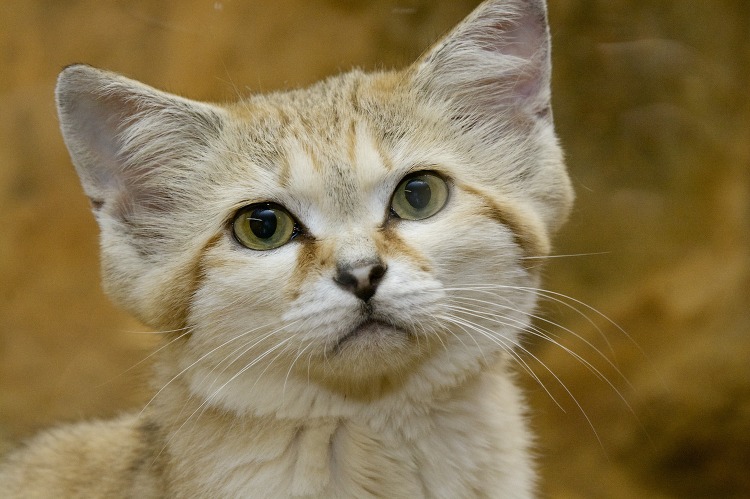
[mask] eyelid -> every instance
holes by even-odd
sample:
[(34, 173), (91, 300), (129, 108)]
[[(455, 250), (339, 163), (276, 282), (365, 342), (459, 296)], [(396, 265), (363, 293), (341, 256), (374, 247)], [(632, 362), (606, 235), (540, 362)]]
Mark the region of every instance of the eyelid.
[(231, 225), (240, 212), (252, 206), (267, 205), (279, 207), (286, 211), (300, 227), (304, 227), (299, 218), (292, 209), (289, 209), (285, 203), (272, 199), (259, 199), (245, 200), (232, 204), (227, 210), (223, 225)]
[(391, 196), (391, 202), (395, 191), (402, 182), (411, 177), (420, 175), (421, 174), (433, 174), (442, 179), (448, 188), (448, 200), (450, 200), (451, 193), (454, 188), (454, 182), (451, 175), (440, 170), (437, 165), (429, 165), (428, 169), (418, 165), (412, 168), (399, 178), (394, 187)]

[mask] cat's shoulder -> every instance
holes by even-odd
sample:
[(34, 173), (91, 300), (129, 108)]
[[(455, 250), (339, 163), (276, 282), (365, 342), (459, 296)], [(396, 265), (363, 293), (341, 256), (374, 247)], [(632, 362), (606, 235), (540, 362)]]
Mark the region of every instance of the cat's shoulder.
[[(127, 414), (113, 420), (103, 421), (97, 420), (62, 426), (46, 430), (27, 441), (0, 460), (0, 481), (3, 485), (3, 496), (15, 498), (55, 497), (113, 497), (130, 496), (147, 497), (157, 495), (149, 480), (141, 480), (149, 468), (146, 461), (156, 428), (143, 421), (137, 414)], [(137, 491), (133, 488), (138, 483)]]

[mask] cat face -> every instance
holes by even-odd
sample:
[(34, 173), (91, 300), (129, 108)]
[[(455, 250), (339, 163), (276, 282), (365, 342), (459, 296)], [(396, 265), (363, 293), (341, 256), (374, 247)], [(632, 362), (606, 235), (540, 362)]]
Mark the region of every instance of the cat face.
[[(262, 120), (277, 132), (272, 141), (280, 146), (276, 163), (266, 170), (247, 162), (251, 154), (224, 146), (230, 154), (220, 162), (233, 165), (211, 197), (224, 195), (223, 219), (231, 221), (201, 256), (202, 276), (191, 307), (189, 323), (195, 326), (196, 355), (219, 346), (228, 359), (240, 344), (250, 349), (236, 361), (239, 366), (249, 366), (258, 354), (267, 352), (276, 365), (302, 377), (333, 384), (370, 383), (373, 376), (398, 376), (432, 354), (456, 342), (480, 343), (488, 353), (496, 349), (496, 337), (488, 338), (468, 324), (489, 324), (481, 317), (460, 319), (459, 309), (471, 299), (496, 301), (498, 293), (509, 301), (503, 315), (510, 321), (509, 345), (524, 319), (510, 307), (529, 309), (530, 292), (473, 290), (472, 286), (533, 285), (533, 272), (526, 271), (522, 256), (538, 252), (544, 243), (539, 233), (516, 235), (523, 213), (497, 201), (466, 171), (465, 144), (452, 145), (445, 120), (411, 104), (411, 119), (400, 119), (401, 133), (395, 138), (383, 134), (384, 123), (398, 121), (408, 99), (398, 94), (399, 79), (393, 75), (369, 76), (354, 74), (312, 89), (331, 100), (293, 113), (280, 102), (264, 99), (268, 114)], [(390, 78), (394, 87), (373, 98), (371, 87), (383, 87)], [(272, 219), (272, 229), (263, 226), (263, 217)], [(429, 199), (416, 199), (420, 188)], [(345, 110), (342, 116), (331, 116), (335, 109)], [(356, 101), (361, 111), (346, 107)], [(283, 243), (275, 242), (277, 229)]]
[(209, 399), (236, 401), (271, 379), (315, 385), (351, 397), (375, 397), (402, 387), (421, 372), (450, 378), (469, 372), (503, 352), (511, 353), (534, 305), (537, 276), (532, 258), (547, 254), (550, 234), (566, 216), (572, 196), (553, 130), (549, 108), (549, 47), (543, 2), (487, 2), (412, 67), (397, 73), (366, 74), (355, 72), (332, 78), (304, 90), (253, 97), (232, 106), (205, 105), (173, 96), (112, 74), (82, 66), (69, 67), (60, 77), (58, 99), (64, 136), (101, 227), (105, 286), (113, 297), (155, 328), (185, 330), (179, 368), (190, 378), (193, 390)]

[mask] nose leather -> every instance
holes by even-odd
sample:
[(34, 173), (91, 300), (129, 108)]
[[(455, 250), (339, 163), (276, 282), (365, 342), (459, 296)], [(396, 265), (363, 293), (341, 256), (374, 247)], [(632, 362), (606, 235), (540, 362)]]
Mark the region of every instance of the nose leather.
[(387, 268), (380, 260), (368, 262), (361, 262), (357, 264), (349, 265), (339, 265), (334, 280), (340, 287), (350, 292), (362, 301), (367, 302), (374, 296), (380, 283), (386, 272)]

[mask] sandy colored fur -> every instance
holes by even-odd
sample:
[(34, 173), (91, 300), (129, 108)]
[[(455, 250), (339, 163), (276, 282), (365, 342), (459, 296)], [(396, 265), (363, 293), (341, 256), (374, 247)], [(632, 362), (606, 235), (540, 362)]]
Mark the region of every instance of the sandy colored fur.
[(9, 456), (6, 464), (0, 470), (0, 481), (4, 497), (20, 497), (37, 498), (52, 497), (159, 497), (161, 491), (143, 470), (151, 467), (151, 452), (155, 438), (150, 429), (135, 415), (127, 415), (111, 421), (94, 421), (46, 431)]
[[(100, 227), (105, 288), (116, 301), (152, 327), (171, 332), (172, 340), (156, 352), (153, 397), (139, 416), (58, 429), (13, 455), (0, 471), (11, 497), (37, 493), (25, 485), (33, 469), (43, 474), (38, 491), (64, 490), (67, 495), (162, 497), (531, 497), (536, 487), (523, 399), (510, 369), (520, 337), (534, 312), (539, 275), (523, 266), (523, 256), (547, 254), (550, 238), (567, 216), (573, 196), (549, 113), (549, 45), (545, 3), (539, 0), (488, 1), (414, 65), (402, 71), (366, 74), (355, 70), (303, 89), (252, 97), (232, 105), (203, 104), (162, 92), (115, 74), (79, 65), (65, 69), (58, 80), (57, 98), (63, 134)], [(238, 209), (258, 202), (283, 206), (300, 225), (301, 236), (269, 251), (251, 250), (238, 242), (227, 223)], [(417, 220), (400, 219), (389, 210), (394, 191), (405, 177), (420, 170), (434, 171), (445, 179), (450, 199), (438, 212)], [(336, 274), (369, 262), (383, 262), (376, 292), (365, 299), (343, 286)]]

